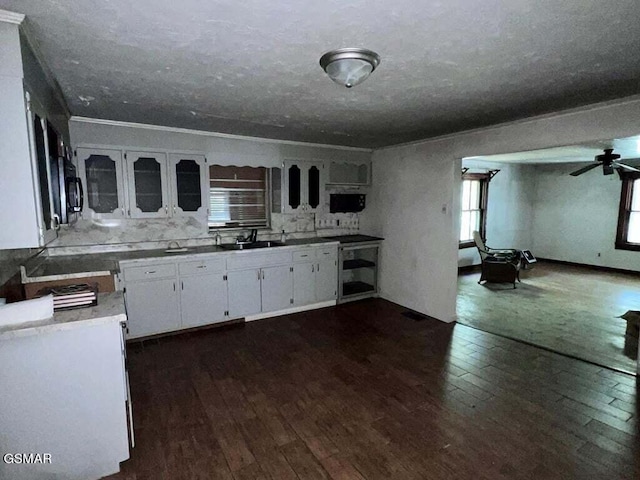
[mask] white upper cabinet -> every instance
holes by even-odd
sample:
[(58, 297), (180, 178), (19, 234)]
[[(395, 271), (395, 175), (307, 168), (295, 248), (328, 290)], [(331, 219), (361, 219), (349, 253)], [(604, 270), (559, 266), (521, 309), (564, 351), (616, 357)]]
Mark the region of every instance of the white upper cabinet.
[(87, 146), (77, 148), (76, 153), (80, 174), (86, 187), (83, 215), (87, 218), (109, 219), (118, 218), (161, 218), (181, 216), (196, 216), (205, 221), (208, 213), (208, 171), (204, 155), (105, 149)]
[(0, 231), (0, 249), (38, 248), (45, 245), (57, 236), (56, 229), (58, 225), (55, 204), (56, 170), (51, 167), (58, 162), (57, 141), (50, 133), (50, 124), (56, 125), (58, 141), (66, 138), (67, 117), (63, 107), (54, 95), (50, 95), (53, 90), (44, 77), (40, 63), (35, 58), (20, 32), (17, 24), (0, 22), (0, 109), (2, 116), (0, 131), (0, 192), (0, 222), (5, 228)]
[(151, 152), (141, 152), (127, 151), (125, 156), (127, 171), (129, 202), (129, 213), (132, 218), (163, 218), (169, 216), (169, 194), (167, 168), (167, 159), (165, 153)]
[(314, 213), (322, 209), (324, 200), (324, 193), (326, 181), (324, 163), (320, 162), (307, 161), (287, 160), (284, 164), (283, 178), (285, 187), (283, 190), (283, 209), (284, 213)]
[(361, 186), (366, 186), (371, 184), (371, 162), (365, 162), (357, 163), (337, 162), (333, 161), (329, 163), (328, 185)]
[(180, 216), (184, 215), (195, 216), (206, 218), (208, 210), (208, 201), (209, 197), (206, 158), (202, 155), (180, 154), (169, 154), (169, 176), (171, 188), (171, 212), (173, 216)]
[(87, 217), (100, 218), (122, 218), (126, 216), (125, 205), (125, 195), (122, 154), (120, 150), (113, 150), (82, 148), (77, 148), (76, 153), (80, 174), (85, 186), (85, 198), (83, 215)]

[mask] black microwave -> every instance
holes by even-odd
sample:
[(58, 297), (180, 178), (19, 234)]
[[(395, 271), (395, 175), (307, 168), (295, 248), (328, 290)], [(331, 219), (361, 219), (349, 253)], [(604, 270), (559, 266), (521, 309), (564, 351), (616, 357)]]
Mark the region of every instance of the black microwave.
[(366, 194), (330, 194), (330, 213), (345, 213), (360, 212), (365, 209), (366, 201)]

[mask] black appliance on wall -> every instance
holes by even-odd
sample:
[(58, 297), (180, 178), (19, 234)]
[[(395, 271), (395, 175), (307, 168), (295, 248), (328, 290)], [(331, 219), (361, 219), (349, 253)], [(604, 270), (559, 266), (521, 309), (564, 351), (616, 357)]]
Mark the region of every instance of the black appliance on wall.
[(361, 212), (366, 206), (366, 194), (330, 194), (330, 213), (344, 213)]
[(49, 164), (51, 176), (51, 196), (53, 203), (53, 213), (59, 223), (64, 224), (73, 223), (77, 218), (77, 214), (82, 211), (84, 194), (81, 179), (78, 177), (76, 169), (71, 160), (71, 149), (65, 146), (60, 137), (49, 123), (47, 126), (47, 137), (49, 145)]

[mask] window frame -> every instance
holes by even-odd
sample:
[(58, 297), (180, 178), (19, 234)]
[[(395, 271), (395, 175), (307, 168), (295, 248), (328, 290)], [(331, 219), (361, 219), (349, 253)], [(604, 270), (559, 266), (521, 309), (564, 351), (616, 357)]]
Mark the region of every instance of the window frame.
[[(633, 197), (633, 185), (636, 180), (640, 180), (640, 172), (621, 172), (620, 175), (622, 181), (616, 237), (615, 245), (615, 249), (635, 251), (640, 251), (640, 243), (632, 243), (628, 241), (628, 233), (630, 216)], [(640, 196), (640, 188), (636, 194)]]
[(229, 222), (225, 225), (215, 225), (210, 223), (210, 218), (211, 212), (207, 217), (207, 227), (210, 232), (219, 231), (244, 230), (252, 229), (267, 230), (271, 229), (271, 188), (272, 183), (271, 178), (271, 169), (266, 166), (249, 166), (225, 165), (218, 163), (208, 165), (208, 194), (207, 196), (209, 208), (211, 200), (211, 182), (215, 180), (211, 175), (211, 167), (217, 166), (221, 167), (252, 168), (261, 168), (265, 170), (265, 177), (264, 181), (265, 185), (264, 191), (265, 219), (265, 223), (253, 223)]
[[(484, 239), (486, 234), (486, 220), (487, 216), (488, 194), (489, 183), (491, 178), (491, 173), (465, 173), (462, 175), (461, 188), (465, 180), (475, 181), (474, 180), (480, 181), (479, 190), (480, 229), (479, 231), (482, 238)], [(475, 242), (472, 238), (471, 240), (459, 241), (459, 249), (475, 247)], [(462, 218), (463, 209), (461, 204), (460, 213), (460, 218)], [(458, 236), (460, 235), (460, 231), (458, 231)]]

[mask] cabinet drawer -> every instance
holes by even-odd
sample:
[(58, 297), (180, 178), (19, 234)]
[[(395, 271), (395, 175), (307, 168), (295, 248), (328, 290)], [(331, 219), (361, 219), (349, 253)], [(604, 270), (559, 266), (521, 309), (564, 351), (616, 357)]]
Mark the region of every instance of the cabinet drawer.
[(220, 272), (225, 270), (225, 259), (208, 259), (210, 260), (193, 261), (181, 263), (178, 266), (179, 275), (193, 275)]
[(303, 262), (314, 261), (316, 258), (316, 253), (315, 249), (311, 248), (301, 250), (297, 250), (293, 252), (293, 262)]
[(155, 264), (157, 265), (152, 265), (136, 267), (129, 267), (124, 269), (124, 276), (126, 282), (130, 281), (143, 280), (174, 277), (176, 273), (175, 264)]
[(317, 248), (317, 256), (318, 260), (320, 260), (330, 258), (336, 258), (337, 256), (338, 251), (337, 246), (332, 246), (334, 247), (323, 247)]
[(248, 253), (239, 253), (227, 258), (227, 270), (233, 270), (257, 267), (258, 268), (275, 265), (282, 265), (291, 263), (291, 251), (286, 251), (282, 252), (264, 253), (256, 254), (252, 252)]

